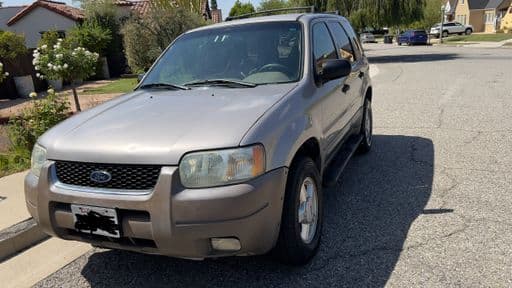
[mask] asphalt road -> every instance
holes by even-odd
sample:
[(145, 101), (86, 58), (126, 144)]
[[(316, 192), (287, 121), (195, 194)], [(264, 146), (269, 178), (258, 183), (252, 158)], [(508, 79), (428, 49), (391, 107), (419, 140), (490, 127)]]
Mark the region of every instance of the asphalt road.
[(512, 49), (484, 49), (449, 47), (402, 47), (377, 45), (367, 45), (370, 62), (378, 66), (379, 72), (374, 78), (374, 108), (375, 128), (374, 149), (369, 154), (356, 156), (349, 165), (337, 188), (325, 192), (325, 221), (321, 250), (309, 265), (300, 268), (283, 266), (266, 257), (239, 257), (198, 262), (124, 252), (96, 249), (78, 259), (39, 283), (37, 287), (170, 287), (393, 287), (423, 286), (428, 287), (464, 286), (511, 287), (512, 283), (512, 115)]

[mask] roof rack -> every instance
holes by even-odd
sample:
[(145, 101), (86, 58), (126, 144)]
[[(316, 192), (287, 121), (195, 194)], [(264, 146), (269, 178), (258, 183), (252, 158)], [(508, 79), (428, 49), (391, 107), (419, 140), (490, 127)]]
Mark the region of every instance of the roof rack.
[(315, 13), (315, 7), (313, 6), (307, 6), (303, 7), (285, 8), (278, 9), (274, 9), (261, 11), (235, 16), (230, 16), (226, 18), (226, 21), (230, 21), (240, 19), (249, 18), (253, 16), (262, 15), (269, 15), (274, 13), (279, 12), (303, 11), (311, 13)]

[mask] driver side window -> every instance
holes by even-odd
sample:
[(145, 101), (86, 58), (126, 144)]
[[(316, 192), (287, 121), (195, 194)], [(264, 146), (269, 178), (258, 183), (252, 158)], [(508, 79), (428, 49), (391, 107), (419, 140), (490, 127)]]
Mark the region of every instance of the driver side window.
[(337, 59), (336, 49), (335, 49), (333, 41), (329, 32), (326, 27), (325, 23), (318, 23), (313, 25), (313, 51), (316, 71), (318, 75), (322, 70), (322, 64), (327, 60), (333, 59)]

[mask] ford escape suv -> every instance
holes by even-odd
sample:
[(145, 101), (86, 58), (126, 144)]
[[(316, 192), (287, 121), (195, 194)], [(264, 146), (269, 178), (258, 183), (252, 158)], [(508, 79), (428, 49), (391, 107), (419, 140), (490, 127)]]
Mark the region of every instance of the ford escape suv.
[(196, 29), (183, 34), (166, 49), (132, 92), (74, 116), (46, 132), (33, 149), (31, 170), (25, 180), (26, 203), (29, 211), (45, 233), (61, 238), (88, 242), (95, 246), (194, 259), (236, 255), (257, 255), (272, 251), (283, 261), (294, 264), (306, 263), (316, 252), (320, 242), (323, 212), (322, 187), (334, 184), (354, 151), (368, 151), (372, 143), (372, 93), (368, 63), (357, 36), (346, 19), (337, 15), (306, 13), (268, 16), (235, 20)]

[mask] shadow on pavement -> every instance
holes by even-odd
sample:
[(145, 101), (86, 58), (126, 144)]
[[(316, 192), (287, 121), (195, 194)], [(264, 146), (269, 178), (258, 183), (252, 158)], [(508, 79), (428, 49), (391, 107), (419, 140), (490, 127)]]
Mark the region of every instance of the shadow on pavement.
[(434, 147), (431, 140), (418, 137), (387, 135), (375, 135), (373, 150), (368, 154), (355, 156), (351, 161), (337, 188), (325, 190), (325, 220), (321, 249), (311, 263), (303, 267), (290, 267), (274, 262), (270, 256), (225, 258), (198, 262), (119, 251), (105, 251), (92, 254), (81, 273), (92, 287), (162, 287), (166, 286), (179, 287), (321, 287), (383, 287), (388, 280), (398, 260), (411, 224), (421, 214), (446, 213), (451, 211), (424, 210), (431, 194), (433, 177)]
[(458, 59), (459, 55), (455, 53), (437, 53), (435, 54), (412, 54), (377, 56), (368, 56), (368, 61), (372, 64), (397, 63), (403, 62), (404, 63), (424, 62), (441, 61), (446, 61)]

